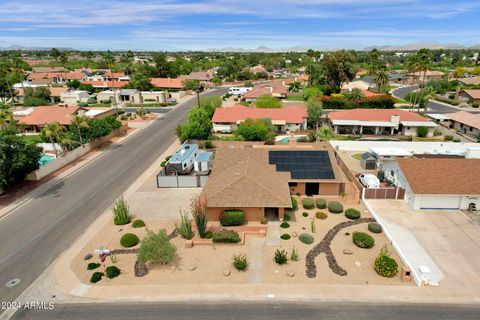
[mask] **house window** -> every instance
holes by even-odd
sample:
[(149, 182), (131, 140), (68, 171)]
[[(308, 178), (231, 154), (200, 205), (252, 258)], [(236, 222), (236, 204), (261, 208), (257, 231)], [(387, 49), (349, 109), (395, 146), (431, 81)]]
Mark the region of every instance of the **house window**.
[(297, 187), (298, 184), (295, 182), (289, 182), (289, 187)]

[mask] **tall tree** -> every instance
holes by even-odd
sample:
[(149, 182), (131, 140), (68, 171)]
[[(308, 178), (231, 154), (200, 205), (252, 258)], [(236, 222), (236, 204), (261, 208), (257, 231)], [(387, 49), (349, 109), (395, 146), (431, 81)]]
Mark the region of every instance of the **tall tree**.
[(312, 97), (307, 101), (308, 119), (308, 124), (313, 127), (314, 127), (317, 132), (320, 124), (321, 124), (322, 120), (323, 105), (321, 99), (318, 97)]
[(335, 52), (324, 54), (323, 63), (325, 70), (326, 86), (331, 92), (338, 93), (343, 83), (347, 82), (353, 79), (356, 73), (355, 58), (354, 53), (343, 50)]
[(50, 123), (52, 124), (47, 124), (42, 130), (43, 135), (47, 138), (48, 138), (51, 143), (55, 154), (57, 158), (58, 156), (58, 151), (56, 147), (56, 142), (60, 143), (61, 141), (61, 135), (64, 131), (64, 128), (58, 123)]
[(384, 88), (388, 85), (389, 79), (388, 71), (386, 67), (382, 67), (375, 70), (375, 72), (372, 76), (372, 81), (376, 84), (377, 88), (377, 92), (383, 92)]

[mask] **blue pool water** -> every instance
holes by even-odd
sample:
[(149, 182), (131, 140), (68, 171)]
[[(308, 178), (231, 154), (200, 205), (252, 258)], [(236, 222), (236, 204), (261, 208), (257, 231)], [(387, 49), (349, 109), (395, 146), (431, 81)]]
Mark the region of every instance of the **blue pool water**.
[(55, 157), (47, 155), (42, 155), (39, 160), (39, 165), (41, 166), (46, 164), (54, 160), (55, 158)]
[(289, 138), (285, 138), (278, 140), (278, 142), (287, 143), (289, 142)]

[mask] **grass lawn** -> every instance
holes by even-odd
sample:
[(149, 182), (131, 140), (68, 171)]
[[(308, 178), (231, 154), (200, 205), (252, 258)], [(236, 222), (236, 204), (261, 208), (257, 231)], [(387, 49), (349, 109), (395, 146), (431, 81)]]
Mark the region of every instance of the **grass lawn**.
[(355, 153), (357, 154), (352, 154), (351, 157), (356, 160), (360, 161), (361, 159), (361, 155), (363, 154), (359, 153)]
[(287, 96), (287, 100), (290, 101), (305, 101), (304, 97), (302, 96)]
[(40, 136), (41, 135), (24, 135), (23, 138), (27, 143), (40, 143), (42, 142)]

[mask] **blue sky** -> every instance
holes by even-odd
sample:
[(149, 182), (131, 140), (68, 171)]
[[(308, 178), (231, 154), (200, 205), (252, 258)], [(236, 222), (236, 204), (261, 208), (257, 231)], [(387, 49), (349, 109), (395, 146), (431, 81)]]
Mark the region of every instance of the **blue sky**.
[(212, 0), (208, 1), (176, 0), (157, 1), (147, 0), (90, 0), (64, 1), (26, 0), (18, 1), (0, 0), (0, 46), (20, 45), (24, 46), (61, 47), (72, 47), (80, 49), (114, 49), (178, 50), (235, 47), (252, 49), (262, 45), (277, 49), (297, 46), (322, 49), (331, 48), (350, 48), (359, 49), (372, 45), (397, 45), (420, 42), (437, 43), (457, 43), (469, 46), (480, 44), (480, 0), (281, 0), (277, 1), (263, 0)]

